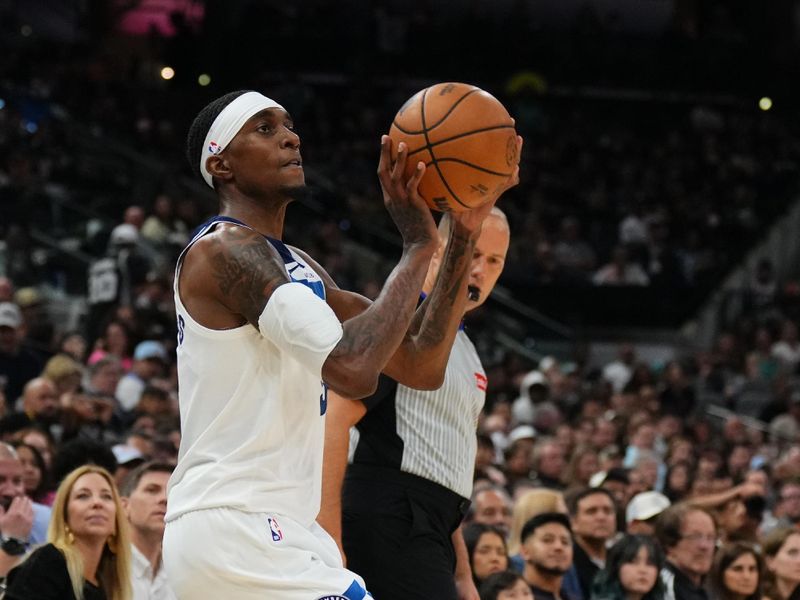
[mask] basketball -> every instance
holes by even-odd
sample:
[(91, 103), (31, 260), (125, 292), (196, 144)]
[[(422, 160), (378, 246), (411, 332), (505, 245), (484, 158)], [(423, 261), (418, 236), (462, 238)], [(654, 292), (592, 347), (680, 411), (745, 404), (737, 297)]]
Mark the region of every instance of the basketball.
[(493, 96), (480, 88), (462, 83), (440, 83), (419, 91), (404, 104), (394, 118), (389, 134), (393, 141), (393, 159), (401, 141), (408, 145), (408, 156), (405, 172), (409, 177), (420, 160), (426, 164), (426, 170), (417, 189), (432, 209), (444, 212), (459, 212), (480, 206), (490, 199), (508, 181), (518, 161), (517, 137), (513, 120), (503, 105)]

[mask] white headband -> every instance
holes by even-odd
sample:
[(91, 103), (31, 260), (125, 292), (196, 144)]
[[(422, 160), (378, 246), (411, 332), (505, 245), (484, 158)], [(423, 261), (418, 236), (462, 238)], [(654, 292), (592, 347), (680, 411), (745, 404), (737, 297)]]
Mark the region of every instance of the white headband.
[(248, 92), (239, 96), (226, 106), (216, 118), (212, 124), (205, 138), (200, 160), (200, 172), (207, 184), (213, 189), (212, 177), (206, 168), (207, 159), (211, 156), (216, 155), (223, 151), (239, 131), (247, 120), (262, 110), (273, 108), (283, 108), (279, 103), (257, 92)]

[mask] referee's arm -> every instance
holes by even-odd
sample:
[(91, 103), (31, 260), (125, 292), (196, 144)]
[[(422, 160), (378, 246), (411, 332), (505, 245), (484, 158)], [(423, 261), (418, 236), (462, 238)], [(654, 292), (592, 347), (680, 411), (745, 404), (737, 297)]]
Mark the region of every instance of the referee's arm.
[(368, 410), (362, 401), (346, 399), (329, 389), (328, 394), (328, 409), (326, 414), (324, 450), (325, 454), (322, 473), (321, 506), (317, 521), (335, 540), (346, 565), (346, 560), (342, 543), (342, 528), (341, 515), (342, 487), (348, 460), (349, 438), (349, 429), (359, 421)]

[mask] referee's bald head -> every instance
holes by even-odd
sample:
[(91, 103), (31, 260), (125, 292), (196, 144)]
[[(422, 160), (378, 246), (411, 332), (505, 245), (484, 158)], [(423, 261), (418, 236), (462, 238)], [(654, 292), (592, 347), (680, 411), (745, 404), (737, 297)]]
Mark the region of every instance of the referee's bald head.
[[(445, 244), (449, 235), (452, 219), (451, 213), (444, 213), (439, 223), (438, 230), (442, 246)], [(495, 218), (499, 226), (503, 226), (508, 230), (510, 230), (508, 220), (506, 215), (501, 209), (496, 206), (494, 206), (484, 222), (484, 226)]]

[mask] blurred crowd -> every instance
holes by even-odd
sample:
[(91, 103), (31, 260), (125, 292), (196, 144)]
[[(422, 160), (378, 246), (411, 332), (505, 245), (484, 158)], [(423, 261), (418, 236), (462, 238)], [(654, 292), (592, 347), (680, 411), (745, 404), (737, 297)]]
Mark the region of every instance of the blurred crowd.
[[(800, 598), (800, 351), (798, 287), (777, 277), (766, 259), (742, 293), (743, 315), (724, 327), (711, 347), (693, 349), (664, 364), (643, 360), (633, 344), (620, 344), (617, 358), (597, 365), (579, 345), (572, 354), (535, 361), (493, 344), (482, 321), (472, 331), (485, 360), (489, 382), (487, 405), (481, 417), (473, 503), (465, 534), (483, 599), (506, 599), (533, 587), (535, 598), (595, 599)], [(25, 497), (39, 507), (52, 506), (63, 478), (88, 461), (103, 466), (118, 485), (144, 461), (175, 462), (179, 441), (172, 272), (176, 258), (195, 226), (214, 210), (203, 191), (186, 183), (182, 144), (188, 116), (211, 93), (157, 84), (138, 76), (150, 62), (93, 54), (91, 47), (48, 43), (15, 45), (0, 72), (0, 439), (14, 448), (0, 453), (0, 532)], [(588, 98), (549, 94), (535, 76), (522, 86), (496, 80), (480, 82), (504, 100), (526, 140), (521, 185), (501, 201), (511, 224), (512, 244), (503, 282), (540, 286), (649, 286), (660, 289), (713, 286), (797, 196), (800, 147), (796, 116), (783, 112), (761, 113), (739, 103)], [(348, 238), (387, 254), (393, 251), (375, 177), (377, 141), (419, 81), (401, 78), (395, 85), (341, 75), (313, 80), (261, 72), (246, 83), (273, 95), (290, 109), (302, 135), (304, 161), (322, 206), (287, 226), (287, 238), (310, 252), (344, 286), (374, 297), (380, 290), (382, 271), (361, 268), (346, 249)], [(42, 542), (50, 513), (43, 507), (18, 520), (13, 537), (28, 546)], [(78, 321), (65, 323), (53, 288), (84, 298)], [(397, 54), (390, 43), (381, 56)]]
[[(635, 94), (609, 89), (592, 97), (549, 80), (554, 76), (521, 68), (517, 71), (495, 71), (474, 81), (504, 100), (526, 140), (521, 185), (502, 200), (512, 227), (512, 244), (503, 282), (525, 286), (635, 286), (667, 289), (714, 286), (794, 200), (799, 188), (800, 150), (797, 115), (787, 110), (758, 111), (751, 97)], [(198, 49), (202, 39), (198, 31), (184, 38), (138, 40), (125, 51), (106, 39), (69, 43), (22, 39), (14, 32), (11, 58), (0, 67), (0, 85), (4, 106), (0, 111), (0, 235), (6, 244), (5, 273), (21, 284), (35, 284), (44, 279), (82, 291), (72, 264), (31, 237), (30, 228), (55, 232), (92, 257), (103, 254), (110, 230), (132, 204), (190, 228), (215, 209), (208, 196), (185, 183), (184, 137), (192, 110), (228, 89), (198, 87), (194, 80), (158, 80), (156, 65), (175, 57), (176, 72), (184, 73), (180, 62), (196, 56), (180, 45)], [(292, 73), (266, 66), (252, 69), (232, 86), (260, 88), (289, 107), (303, 142), (303, 157), (320, 206), (302, 223), (290, 223), (287, 235), (306, 248), (316, 242), (335, 270), (358, 287), (373, 286), (378, 274), (361, 275), (358, 265), (322, 236), (312, 240), (311, 230), (350, 237), (387, 255), (397, 249), (386, 242), (394, 232), (380, 203), (375, 174), (379, 136), (386, 132), (397, 109), (413, 92), (436, 79), (414, 79), (401, 73), (388, 80), (342, 70), (322, 76), (309, 69)], [(289, 36), (303, 19), (329, 18), (324, 2), (286, 11), (276, 37)], [(418, 20), (400, 29), (427, 39), (441, 26), (428, 8), (418, 10)], [(375, 20), (409, 20), (391, 1), (374, 5)], [(691, 54), (706, 69), (714, 60), (700, 45)], [(487, 27), (508, 25), (480, 15), (477, 5), (469, 19), (485, 18)], [(375, 37), (362, 42), (382, 49), (379, 26)], [(292, 56), (288, 64), (303, 64), (302, 56)], [(171, 197), (171, 209), (164, 209), (164, 195)], [(9, 17), (6, 26), (20, 25)]]
[[(535, 598), (754, 598), (789, 599), (800, 584), (800, 390), (797, 379), (800, 353), (796, 318), (784, 313), (781, 303), (753, 301), (738, 327), (721, 332), (713, 347), (690, 352), (663, 365), (643, 359), (634, 344), (620, 344), (616, 359), (595, 365), (580, 354), (531, 362), (509, 351), (488, 365), (488, 402), (479, 422), (474, 494), (465, 534), (477, 582), (491, 595), (518, 586), (534, 589)], [(88, 461), (106, 467), (117, 486), (144, 461), (174, 464), (180, 439), (175, 368), (175, 324), (169, 280), (132, 279), (137, 259), (146, 263), (156, 229), (150, 216), (115, 226), (110, 236), (111, 257), (94, 270), (92, 317), (97, 332), (90, 336), (85, 328), (62, 332), (50, 318), (46, 298), (30, 287), (18, 287), (8, 278), (0, 278), (0, 375), (3, 385), (0, 440), (14, 447), (0, 463), (0, 530), (5, 514), (14, 514), (15, 498), (26, 498), (46, 512), (63, 477)], [(40, 543), (49, 512), (32, 514), (17, 537), (31, 544)], [(620, 595), (631, 586), (647, 586), (642, 596)], [(185, 239), (186, 231), (176, 226), (165, 238)], [(744, 596), (734, 591), (753, 588)]]

